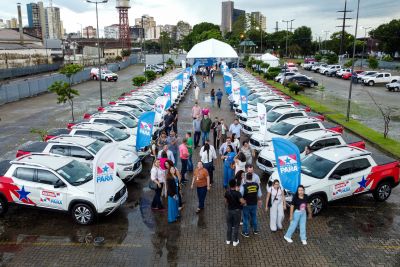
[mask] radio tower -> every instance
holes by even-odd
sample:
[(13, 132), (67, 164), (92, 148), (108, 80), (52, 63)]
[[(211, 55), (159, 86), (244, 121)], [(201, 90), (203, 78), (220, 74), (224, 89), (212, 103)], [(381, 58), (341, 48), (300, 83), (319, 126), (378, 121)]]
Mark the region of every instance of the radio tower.
[(130, 7), (130, 0), (117, 0), (116, 3), (116, 8), (118, 9), (119, 15), (119, 37), (121, 42), (122, 48), (122, 49), (130, 51), (131, 45), (130, 35), (129, 24), (128, 11)]

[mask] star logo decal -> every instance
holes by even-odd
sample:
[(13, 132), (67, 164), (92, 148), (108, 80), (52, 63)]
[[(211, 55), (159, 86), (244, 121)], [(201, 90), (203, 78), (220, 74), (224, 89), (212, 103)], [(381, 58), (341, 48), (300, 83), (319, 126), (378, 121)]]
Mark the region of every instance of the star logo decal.
[(29, 201), (28, 195), (32, 192), (25, 191), (24, 186), (23, 185), (21, 190), (16, 190), (16, 191), (19, 195), (19, 200), (22, 200), (26, 199), (24, 200)]
[(361, 181), (357, 183), (360, 185), (360, 188), (365, 189), (367, 186), (367, 182), (368, 180), (363, 176)]
[(290, 158), (288, 156), (287, 159), (284, 161), (288, 164), (292, 163), (291, 162)]
[(107, 173), (109, 168), (106, 164), (103, 168), (103, 172), (106, 173)]

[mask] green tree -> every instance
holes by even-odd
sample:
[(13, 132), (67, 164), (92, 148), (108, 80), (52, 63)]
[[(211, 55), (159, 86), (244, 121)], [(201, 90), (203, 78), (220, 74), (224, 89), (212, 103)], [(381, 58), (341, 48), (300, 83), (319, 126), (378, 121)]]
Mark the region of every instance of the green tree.
[[(332, 51), (338, 55), (340, 52), (341, 35), (342, 35), (341, 31), (332, 34), (330, 40), (326, 42), (326, 46), (328, 50)], [(344, 43), (343, 45), (344, 49), (344, 53), (352, 54), (354, 38), (354, 36), (346, 32), (345, 31), (344, 39)]]
[(394, 19), (388, 23), (382, 24), (379, 26), (374, 30), (370, 31), (370, 35), (374, 39), (378, 40), (379, 48), (384, 52), (390, 54), (394, 56), (395, 52), (399, 52), (400, 42), (400, 19)]
[(64, 66), (64, 67), (60, 69), (59, 73), (64, 74), (68, 79), (68, 83), (61, 81), (57, 81), (52, 84), (48, 89), (57, 95), (57, 104), (63, 104), (68, 103), (71, 108), (71, 113), (72, 121), (75, 121), (74, 114), (74, 97), (79, 95), (79, 91), (72, 88), (72, 77), (77, 73), (83, 70), (83, 66), (78, 64), (69, 64)]
[(374, 57), (370, 56), (368, 59), (368, 64), (369, 68), (373, 69), (377, 69), (379, 67), (379, 63), (377, 59)]
[(173, 59), (171, 58), (169, 58), (166, 62), (166, 63), (171, 69), (174, 65), (175, 64)]
[(311, 28), (305, 26), (301, 26), (295, 30), (291, 39), (292, 40), (292, 44), (296, 45), (300, 48), (300, 52), (303, 56), (307, 55), (311, 55), (312, 45), (312, 32)]
[(132, 81), (133, 85), (136, 86), (142, 86), (146, 81), (146, 77), (144, 76), (137, 76), (133, 78)]
[(204, 22), (194, 25), (192, 32), (190, 34), (183, 38), (182, 43), (181, 43), (183, 48), (187, 51), (189, 51), (193, 46), (199, 42), (209, 39), (209, 38), (222, 39), (222, 36), (218, 25), (206, 22)]
[(161, 49), (161, 53), (165, 54), (169, 53), (170, 50), (173, 45), (173, 42), (170, 36), (167, 32), (164, 31), (160, 33), (160, 37), (159, 40)]
[(155, 80), (157, 76), (155, 72), (153, 71), (149, 70), (144, 72), (144, 76), (146, 77), (148, 83), (149, 82)]
[(124, 57), (129, 57), (131, 55), (131, 51), (129, 50), (122, 50), (121, 52), (121, 56)]

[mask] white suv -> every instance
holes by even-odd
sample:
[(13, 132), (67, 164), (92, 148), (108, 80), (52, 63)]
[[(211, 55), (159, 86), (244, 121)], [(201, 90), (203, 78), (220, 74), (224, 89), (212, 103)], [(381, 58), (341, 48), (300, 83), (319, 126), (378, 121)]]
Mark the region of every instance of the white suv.
[[(127, 189), (123, 182), (117, 177), (106, 182), (113, 193), (109, 195), (96, 196), (92, 169), (86, 165), (69, 157), (41, 154), (31, 154), (23, 156), (12, 161), (4, 161), (0, 162), (0, 175), (1, 179), (0, 184), (0, 214), (4, 214), (7, 210), (9, 203), (27, 206), (44, 208), (49, 210), (69, 212), (76, 223), (83, 225), (87, 225), (93, 222), (97, 214), (101, 214), (108, 215), (112, 213), (126, 201), (128, 194)], [(99, 205), (95, 198), (100, 197), (108, 201), (101, 201), (106, 204)]]

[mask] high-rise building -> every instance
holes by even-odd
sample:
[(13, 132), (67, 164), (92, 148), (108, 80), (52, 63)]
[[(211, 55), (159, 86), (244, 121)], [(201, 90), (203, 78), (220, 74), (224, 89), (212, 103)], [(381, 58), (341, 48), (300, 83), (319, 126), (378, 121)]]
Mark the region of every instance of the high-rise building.
[(221, 26), (220, 28), (223, 33), (231, 32), (232, 30), (232, 19), (234, 6), (234, 2), (232, 1), (223, 1), (222, 4), (222, 9)]
[(135, 21), (135, 25), (140, 27), (141, 28), (142, 28), (140, 36), (140, 38), (144, 38), (146, 40), (155, 39), (153, 38), (154, 34), (156, 25), (156, 21), (153, 19), (155, 18), (148, 15), (144, 15), (140, 18), (136, 18)]
[(167, 24), (163, 26), (163, 31), (168, 33), (170, 38), (173, 40), (176, 40), (177, 38), (177, 26), (175, 25), (171, 25)]
[(46, 7), (45, 11), (46, 23), (46, 38), (49, 39), (61, 39), (62, 37), (62, 24), (60, 18), (60, 9), (57, 7)]
[(17, 18), (11, 18), (10, 20), (6, 20), (7, 29), (8, 28), (18, 28), (18, 22)]
[(95, 28), (92, 26), (88, 26), (83, 28), (82, 38), (86, 38), (88, 39), (95, 38), (97, 37), (97, 33), (96, 28)]
[(6, 22), (5, 24), (3, 19), (0, 19), (0, 29), (6, 28), (7, 24), (6, 26)]
[(232, 28), (239, 19), (243, 18), (241, 21), (242, 23), (241, 27), (245, 28), (246, 26), (246, 21), (243, 17), (246, 16), (246, 12), (243, 10), (237, 9), (233, 9), (232, 16)]
[(39, 31), (42, 36), (42, 37), (46, 36), (46, 23), (45, 10), (43, 4), (43, 2), (39, 2), (35, 3), (31, 3), (27, 4), (27, 8), (28, 22), (30, 28), (40, 29), (39, 30)]
[(105, 38), (114, 39), (119, 39), (119, 24), (112, 24), (112, 25), (104, 27), (104, 32)]
[(262, 30), (265, 31), (267, 30), (266, 23), (266, 17), (260, 12), (251, 12), (251, 17), (252, 19), (255, 23), (257, 27), (261, 27)]
[(182, 40), (185, 36), (189, 35), (192, 29), (190, 24), (186, 22), (182, 21), (180, 21), (177, 23), (176, 30), (176, 36), (177, 40)]

